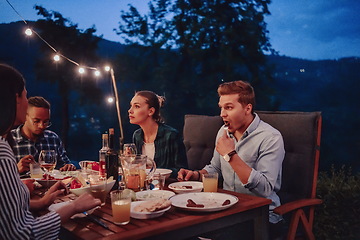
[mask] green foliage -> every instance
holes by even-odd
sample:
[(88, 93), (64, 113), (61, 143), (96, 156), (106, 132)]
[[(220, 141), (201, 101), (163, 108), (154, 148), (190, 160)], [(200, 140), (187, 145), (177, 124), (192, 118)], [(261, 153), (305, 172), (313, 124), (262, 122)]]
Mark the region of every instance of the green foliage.
[(347, 169), (344, 165), (338, 170), (336, 170), (333, 165), (329, 173), (325, 172), (320, 172), (317, 187), (317, 197), (323, 200), (323, 204), (317, 207), (315, 211), (314, 232), (317, 239), (360, 239), (360, 222), (359, 218), (360, 210), (360, 174), (352, 175), (351, 167)]
[[(60, 134), (65, 145), (67, 144), (67, 139), (68, 131), (70, 126), (69, 121), (69, 117), (71, 109), (70, 102), (70, 96), (78, 93), (80, 99), (79, 103), (88, 103), (95, 102), (99, 103), (102, 91), (96, 86), (96, 82), (93, 74), (85, 74), (80, 76), (77, 71), (74, 64), (68, 60), (70, 59), (86, 66), (95, 66), (91, 63), (99, 62), (96, 53), (97, 45), (100, 39), (92, 34), (96, 32), (95, 28), (90, 28), (83, 31), (78, 28), (77, 24), (74, 24), (57, 12), (47, 10), (40, 6), (35, 6), (37, 13), (44, 18), (38, 20), (35, 24), (36, 30), (48, 44), (41, 44), (40, 50), (44, 53), (37, 59), (36, 66), (36, 74), (38, 79), (44, 81), (57, 84), (58, 88), (58, 92), (61, 97), (61, 101), (62, 133)], [(66, 56), (67, 60), (62, 58), (60, 62), (56, 63), (49, 61), (55, 53), (50, 49), (48, 43), (56, 49), (58, 54), (62, 56)], [(86, 59), (87, 62), (82, 62), (82, 59)]]
[[(176, 127), (181, 128), (182, 124), (179, 120), (186, 114), (192, 113), (201, 114), (218, 114), (217, 100), (218, 101), (216, 90), (219, 84), (224, 81), (245, 80), (251, 82), (257, 93), (257, 109), (274, 110), (276, 101), (271, 88), (272, 78), (264, 53), (274, 52), (270, 45), (264, 20), (264, 16), (269, 14), (268, 8), (269, 0), (240, 1), (236, 0), (229, 1), (225, 0), (214, 1), (210, 0), (195, 1), (183, 0), (150, 0), (149, 5), (149, 14), (141, 15), (134, 6), (129, 5), (129, 12), (122, 11), (119, 26), (117, 33), (130, 45), (129, 52), (122, 53), (117, 60), (117, 79), (121, 79), (122, 89), (122, 95), (132, 95), (135, 90), (146, 89), (154, 91), (166, 97), (171, 106), (181, 106), (181, 108), (169, 112), (168, 117), (169, 122), (180, 123)], [(134, 84), (129, 86), (129, 82)]]

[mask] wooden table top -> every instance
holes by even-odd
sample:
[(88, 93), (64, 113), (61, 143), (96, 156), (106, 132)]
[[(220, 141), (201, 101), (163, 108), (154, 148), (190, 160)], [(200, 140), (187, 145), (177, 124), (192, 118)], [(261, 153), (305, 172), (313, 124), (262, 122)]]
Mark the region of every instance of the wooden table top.
[[(165, 235), (172, 236), (171, 239), (182, 239), (182, 234), (190, 232), (197, 234), (200, 230), (201, 224), (213, 224), (217, 227), (226, 223), (225, 219), (240, 214), (246, 215), (248, 221), (250, 211), (256, 211), (262, 209), (249, 217), (252, 218), (261, 217), (263, 223), (268, 222), (268, 206), (272, 201), (268, 199), (219, 189), (219, 192), (230, 194), (236, 196), (239, 200), (236, 204), (229, 208), (218, 212), (192, 212), (180, 210), (174, 207), (158, 218), (142, 220), (131, 218), (130, 223), (123, 226), (113, 224), (110, 198), (108, 198), (105, 206), (95, 210), (92, 215), (97, 217), (107, 224), (110, 230), (106, 229), (99, 225), (91, 221), (85, 217), (72, 219), (62, 225), (60, 239), (84, 239), (88, 240), (97, 239), (140, 239), (149, 238), (160, 239), (165, 238)], [(77, 197), (71, 194), (57, 200), (57, 202), (68, 201)]]

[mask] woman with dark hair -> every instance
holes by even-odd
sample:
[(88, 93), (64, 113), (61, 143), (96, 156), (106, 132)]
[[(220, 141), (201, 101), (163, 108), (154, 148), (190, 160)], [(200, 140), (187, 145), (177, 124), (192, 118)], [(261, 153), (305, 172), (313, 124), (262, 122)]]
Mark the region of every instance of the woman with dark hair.
[(158, 168), (164, 168), (171, 169), (172, 171), (171, 177), (176, 178), (178, 170), (188, 165), (185, 153), (185, 148), (183, 144), (181, 136), (177, 130), (169, 126), (164, 124), (164, 121), (160, 113), (160, 108), (164, 105), (165, 98), (156, 94), (151, 91), (140, 91), (135, 94), (130, 103), (130, 108), (128, 111), (130, 123), (139, 125), (140, 129), (136, 130), (133, 135), (133, 140), (137, 147), (137, 152), (145, 155), (154, 160)]
[(60, 231), (60, 224), (68, 219), (74, 214), (82, 212), (100, 205), (100, 199), (95, 199), (89, 194), (83, 195), (65, 206), (40, 217), (34, 217), (30, 211), (35, 211), (47, 208), (59, 196), (67, 191), (66, 187), (60, 181), (51, 187), (44, 196), (44, 197), (38, 200), (30, 200), (30, 194), (26, 185), (20, 180), (15, 157), (7, 140), (6, 140), (10, 130), (15, 126), (25, 122), (27, 107), (27, 93), (24, 80), (22, 76), (16, 69), (4, 64), (0, 64), (0, 110), (1, 114), (0, 123), (0, 220), (0, 239), (57, 239)]

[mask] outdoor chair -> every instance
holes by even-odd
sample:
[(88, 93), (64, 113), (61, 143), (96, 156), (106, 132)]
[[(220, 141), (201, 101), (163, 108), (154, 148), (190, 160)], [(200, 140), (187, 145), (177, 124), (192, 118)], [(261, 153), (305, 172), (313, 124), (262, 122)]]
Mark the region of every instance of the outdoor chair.
[[(295, 239), (297, 233), (305, 234), (306, 238), (315, 240), (312, 230), (315, 206), (321, 204), (322, 200), (316, 198), (316, 187), (319, 162), (320, 146), (321, 126), (322, 120), (321, 113), (317, 112), (257, 111), (261, 119), (280, 131), (284, 139), (285, 151), (285, 157), (283, 162), (282, 175), (282, 185), (281, 189), (278, 193), (280, 197), (282, 205), (275, 209), (274, 212), (285, 217), (291, 214), (290, 221), (288, 225), (287, 235), (286, 239)], [(223, 123), (219, 116), (190, 115), (186, 115), (183, 129), (184, 143), (187, 154), (189, 168), (195, 170), (201, 169), (210, 162), (214, 150), (216, 134)], [(298, 231), (300, 221), (302, 223), (303, 231)]]

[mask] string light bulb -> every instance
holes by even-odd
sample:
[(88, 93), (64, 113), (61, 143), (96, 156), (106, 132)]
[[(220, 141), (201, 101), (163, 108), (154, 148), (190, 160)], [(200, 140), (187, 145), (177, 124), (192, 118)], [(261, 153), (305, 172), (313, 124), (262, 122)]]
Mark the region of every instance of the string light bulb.
[(96, 75), (94, 76), (98, 76), (96, 77), (100, 76), (100, 71), (99, 70), (95, 70), (94, 74)]
[(79, 67), (78, 71), (79, 71), (80, 74), (84, 74), (85, 73), (85, 69), (83, 67)]
[(114, 102), (114, 98), (112, 97), (108, 97), (107, 101), (109, 102), (107, 103), (113, 103)]
[(56, 56), (55, 54), (53, 58), (54, 60), (55, 61), (59, 61), (60, 59), (60, 57), (57, 53)]
[(27, 36), (31, 36), (32, 34), (32, 30), (29, 28), (28, 27), (25, 31), (25, 33)]
[(110, 66), (106, 66), (104, 67), (105, 71), (108, 71), (106, 72), (110, 71), (111, 67), (110, 69)]

